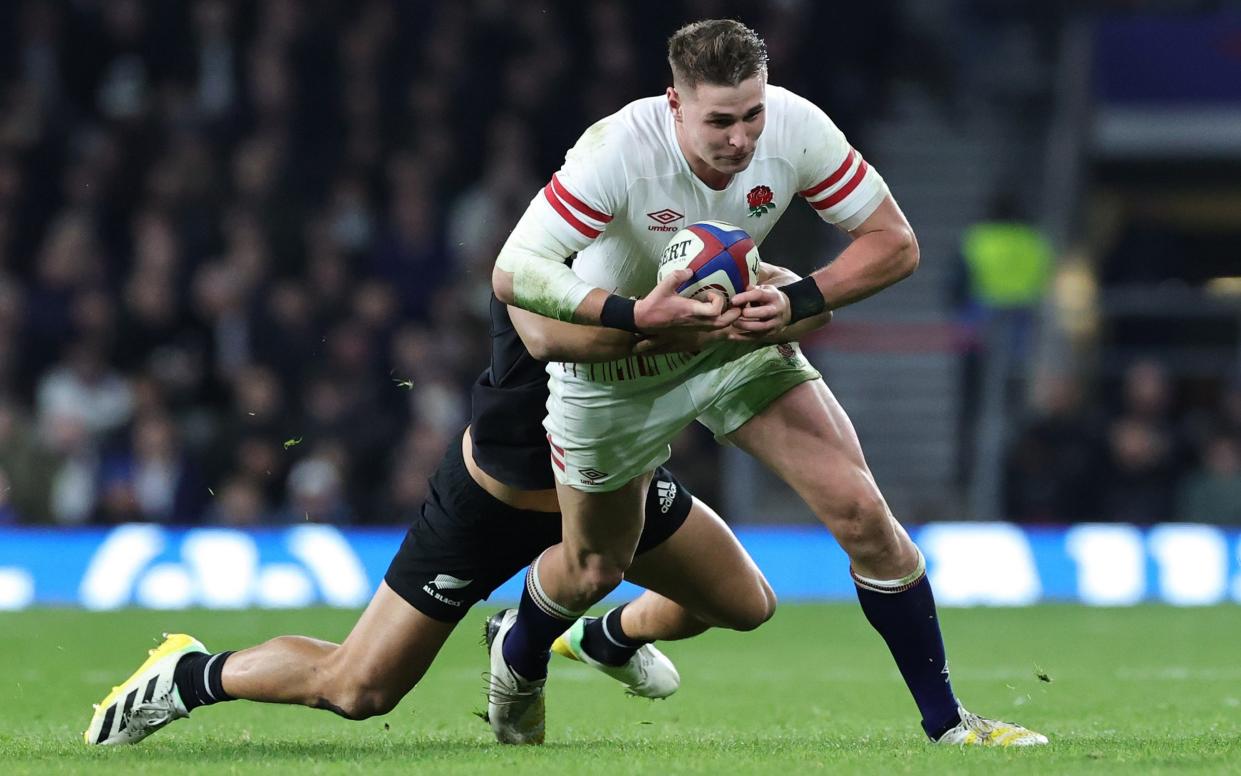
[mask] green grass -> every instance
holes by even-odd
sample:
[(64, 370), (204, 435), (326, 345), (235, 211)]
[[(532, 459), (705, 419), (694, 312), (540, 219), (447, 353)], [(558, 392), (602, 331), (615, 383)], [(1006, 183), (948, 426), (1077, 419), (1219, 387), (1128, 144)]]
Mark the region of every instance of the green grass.
[(80, 741), (93, 702), (132, 671), (162, 630), (188, 630), (216, 649), (243, 647), (280, 633), (302, 633), (340, 640), (356, 613), (321, 609), (289, 612), (128, 612), (96, 614), (51, 609), (0, 615), (0, 773), (161, 773), (165, 774), (394, 772), (539, 774), (770, 773), (1105, 773), (1241, 772), (1241, 612), (1235, 607), (1190, 610), (1153, 607), (1106, 610), (1056, 606), (1013, 610), (947, 610), (943, 616), (957, 692), (974, 711), (1021, 722), (1050, 736), (1053, 746), (1036, 751), (938, 749), (923, 742), (913, 707), (883, 646), (854, 606), (784, 606), (773, 621), (751, 634), (716, 632), (664, 647), (683, 673), (680, 693), (663, 703), (626, 698), (611, 680), (556, 657), (549, 687), (548, 744), (540, 748), (501, 748), (471, 711), (482, 708), (481, 606), (461, 626), (426, 679), (393, 713), (381, 718), (352, 723), (321, 711), (238, 702), (203, 709), (134, 748), (88, 749)]

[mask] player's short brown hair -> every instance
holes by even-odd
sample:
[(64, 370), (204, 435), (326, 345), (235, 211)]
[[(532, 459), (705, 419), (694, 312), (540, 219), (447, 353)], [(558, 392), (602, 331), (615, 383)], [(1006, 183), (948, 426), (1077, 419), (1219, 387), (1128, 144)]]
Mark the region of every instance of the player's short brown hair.
[(766, 44), (754, 31), (737, 20), (715, 19), (690, 23), (677, 30), (668, 40), (668, 60), (672, 70), (674, 85), (693, 87), (701, 83), (728, 86), (735, 86), (743, 81), (766, 71), (768, 56)]

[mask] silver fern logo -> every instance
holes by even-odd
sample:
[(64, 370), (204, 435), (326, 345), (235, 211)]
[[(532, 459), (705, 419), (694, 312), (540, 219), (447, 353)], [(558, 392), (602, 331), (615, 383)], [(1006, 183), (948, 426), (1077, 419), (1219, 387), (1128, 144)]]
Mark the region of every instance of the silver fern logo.
[(445, 596), (441, 591), (455, 590), (467, 587), (474, 580), (461, 579), (448, 574), (439, 574), (423, 586), (423, 592), (440, 602), (449, 606), (458, 607), (462, 606), (462, 601)]
[(430, 584), (441, 590), (446, 590), (459, 589), (467, 586), (473, 582), (473, 580), (464, 580), (448, 574), (439, 574), (428, 584)]

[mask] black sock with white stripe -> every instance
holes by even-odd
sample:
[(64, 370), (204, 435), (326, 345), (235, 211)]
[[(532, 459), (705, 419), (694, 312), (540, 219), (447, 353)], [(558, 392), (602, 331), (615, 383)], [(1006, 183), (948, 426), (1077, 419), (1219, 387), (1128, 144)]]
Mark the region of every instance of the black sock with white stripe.
[(542, 554), (531, 565), (526, 576), (526, 584), (520, 600), (517, 619), (505, 637), (502, 647), (503, 657), (510, 667), (526, 680), (546, 679), (551, 646), (557, 637), (570, 627), (581, 614), (568, 609), (553, 600), (545, 593), (540, 580), (539, 571)]
[(626, 605), (622, 605), (611, 610), (602, 617), (592, 620), (585, 625), (582, 647), (591, 658), (610, 666), (620, 666), (626, 663), (646, 642), (634, 639), (625, 634), (621, 624), (621, 614)]
[(188, 712), (198, 707), (234, 699), (224, 691), (222, 684), (222, 673), (225, 662), (233, 652), (227, 651), (213, 654), (194, 652), (185, 655), (178, 662), (174, 670), (174, 683)]

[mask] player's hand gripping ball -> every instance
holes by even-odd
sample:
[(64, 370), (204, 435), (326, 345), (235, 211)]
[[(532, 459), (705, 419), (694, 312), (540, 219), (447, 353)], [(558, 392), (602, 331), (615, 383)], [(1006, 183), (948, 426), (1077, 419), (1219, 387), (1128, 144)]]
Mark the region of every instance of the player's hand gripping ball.
[(749, 234), (739, 227), (720, 221), (702, 221), (690, 225), (674, 234), (661, 256), (658, 271), (658, 280), (662, 281), (668, 274), (679, 269), (688, 268), (694, 272), (692, 277), (677, 287), (677, 293), (682, 296), (705, 301), (712, 292), (722, 295), (726, 302), (756, 283), (760, 259), (758, 250)]

